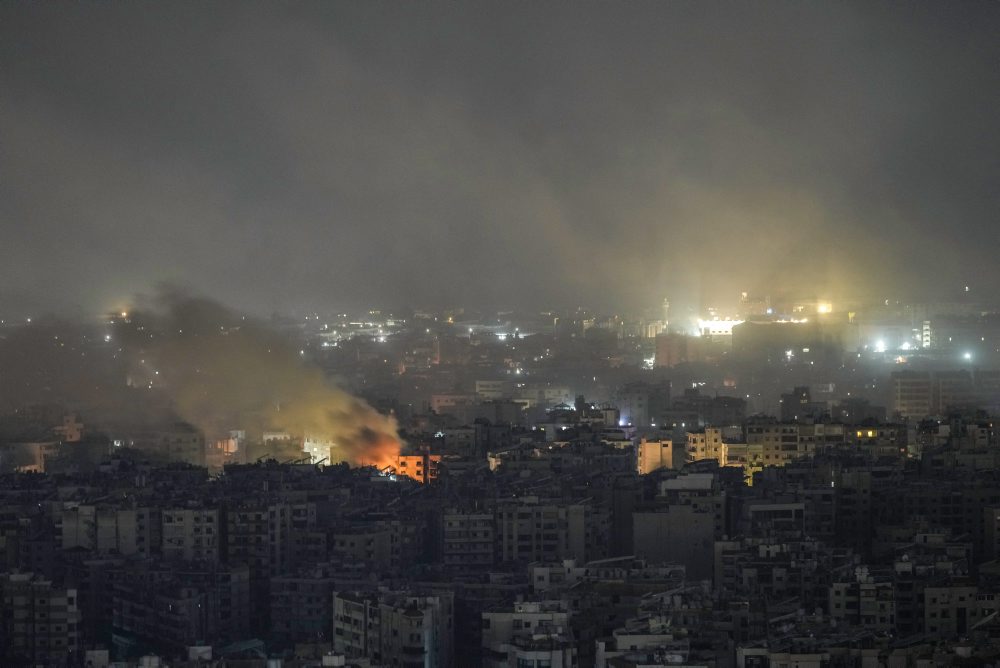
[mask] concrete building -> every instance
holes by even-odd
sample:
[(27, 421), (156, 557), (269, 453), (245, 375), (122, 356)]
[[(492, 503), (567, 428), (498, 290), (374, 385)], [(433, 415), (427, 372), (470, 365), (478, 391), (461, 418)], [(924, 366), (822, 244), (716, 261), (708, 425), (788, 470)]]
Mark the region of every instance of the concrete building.
[(929, 586), (924, 589), (924, 632), (944, 638), (953, 638), (965, 635), (969, 629), (988, 615), (996, 612), (997, 606), (994, 594), (980, 596), (977, 586), (970, 582), (956, 582), (945, 586)]
[(161, 513), (162, 556), (169, 560), (216, 562), (220, 559), (221, 526), (219, 520), (219, 510), (212, 508), (166, 508)]
[(692, 508), (694, 511), (707, 513), (712, 517), (715, 539), (721, 539), (724, 535), (731, 533), (726, 492), (722, 489), (718, 479), (714, 473), (687, 473), (676, 477), (664, 479), (659, 482), (657, 502), (670, 507), (684, 506)]
[(483, 647), (489, 647), (499, 643), (509, 642), (516, 631), (532, 629), (542, 625), (566, 625), (569, 620), (569, 614), (563, 601), (553, 600), (549, 601), (519, 602), (514, 604), (512, 608), (483, 612), (482, 641)]
[(743, 469), (745, 477), (750, 481), (755, 472), (760, 470), (763, 464), (763, 447), (759, 442), (752, 443), (743, 442), (739, 428), (707, 427), (701, 430), (686, 432), (687, 440), (685, 459), (688, 463), (706, 460), (716, 462), (721, 467), (738, 467)]
[(894, 592), (895, 586), (891, 578), (875, 576), (865, 567), (857, 567), (855, 571), (855, 577), (848, 581), (832, 583), (830, 594), (830, 606), (829, 613), (831, 618), (841, 623), (863, 626), (869, 629), (890, 632), (894, 630), (896, 625)]
[(350, 657), (371, 657), (379, 651), (379, 625), (378, 596), (372, 593), (337, 592), (333, 593), (333, 610), (332, 633), (334, 651)]
[(455, 510), (443, 513), (442, 522), (442, 536), (441, 559), (444, 565), (463, 569), (491, 567), (495, 559), (495, 534), (493, 513), (477, 512), (463, 512)]
[(671, 368), (682, 364), (700, 362), (704, 361), (706, 357), (705, 349), (707, 342), (700, 337), (690, 336), (674, 332), (657, 335), (656, 341), (655, 366), (659, 368)]
[(512, 609), (482, 612), (482, 642), (484, 657), (483, 665), (492, 668), (521, 668), (528, 666), (570, 667), (575, 665), (576, 648), (569, 630), (569, 614), (563, 601), (516, 602)]
[(434, 413), (441, 414), (449, 413), (457, 407), (475, 402), (477, 397), (473, 394), (459, 394), (453, 393), (443, 394), (435, 394), (430, 397), (430, 408)]
[(642, 438), (637, 448), (637, 471), (639, 475), (645, 475), (663, 468), (674, 469), (674, 450), (672, 441), (662, 439), (651, 441)]
[(127, 656), (151, 647), (169, 653), (184, 652), (188, 647), (204, 644), (207, 639), (230, 642), (249, 637), (252, 616), (266, 618), (266, 600), (264, 614), (251, 601), (251, 571), (244, 565), (225, 566), (192, 564), (179, 567), (173, 564), (163, 565), (147, 561), (133, 563), (118, 571), (112, 585), (114, 640), (115, 652)]
[(566, 560), (559, 564), (534, 564), (529, 567), (531, 589), (536, 595), (542, 592), (570, 588), (581, 582), (599, 582), (603, 581), (649, 583), (665, 583), (682, 584), (686, 576), (684, 566), (677, 564), (651, 565), (630, 555), (593, 561), (578, 565), (574, 560)]
[(891, 377), (893, 404), (893, 410), (903, 418), (909, 420), (918, 420), (928, 416), (945, 413), (953, 409), (970, 407), (976, 403), (976, 390), (972, 376), (967, 370), (933, 371), (905, 371), (893, 373)]
[(297, 642), (330, 642), (333, 619), (332, 597), (335, 587), (334, 577), (329, 573), (318, 570), (294, 575), (272, 577), (270, 581), (270, 638), (277, 644), (287, 646)]
[(795, 356), (807, 351), (814, 356), (840, 356), (844, 350), (848, 327), (847, 323), (839, 322), (822, 322), (818, 319), (801, 318), (803, 319), (780, 321), (750, 321), (741, 323), (733, 327), (732, 348), (736, 358), (746, 360), (766, 360), (772, 363), (784, 363), (788, 358), (789, 351)]
[(689, 505), (675, 505), (656, 511), (634, 512), (633, 517), (633, 538), (635, 555), (652, 563), (665, 563), (672, 562), (684, 565), (689, 576), (694, 579), (711, 579), (715, 533), (715, 521), (712, 512), (701, 511)]
[(725, 466), (727, 457), (725, 444), (723, 440), (722, 429), (715, 427), (706, 427), (705, 429), (686, 433), (687, 438), (686, 457), (688, 462), (704, 460), (714, 460)]
[(477, 398), (481, 400), (497, 400), (511, 397), (512, 387), (510, 381), (504, 380), (475, 380), (475, 393)]
[(404, 475), (424, 484), (431, 482), (437, 479), (439, 471), (439, 465), (442, 459), (441, 455), (424, 452), (419, 454), (399, 455), (395, 458), (393, 468), (396, 475)]
[(291, 521), (290, 506), (282, 503), (271, 503), (261, 499), (251, 500), (227, 508), (225, 513), (226, 531), (225, 558), (227, 562), (244, 563), (249, 565), (254, 576), (268, 577), (286, 572), (290, 545)]
[(186, 423), (176, 423), (169, 429), (164, 429), (137, 434), (131, 441), (132, 446), (154, 457), (168, 461), (186, 462), (200, 466), (205, 466), (206, 451), (204, 434), (194, 427)]
[(763, 466), (784, 466), (795, 460), (811, 456), (815, 448), (815, 440), (807, 439), (800, 439), (800, 425), (793, 423), (785, 423), (765, 421), (755, 421), (747, 424), (746, 431), (747, 444), (751, 446), (758, 446), (762, 449)]
[(78, 628), (80, 621), (76, 590), (55, 587), (51, 581), (30, 573), (0, 574), (0, 627), (1, 633), (0, 654), (4, 665), (35, 665), (56, 666), (69, 665), (75, 653), (80, 649)]
[(111, 554), (151, 556), (160, 549), (160, 513), (158, 509), (146, 507), (119, 507), (106, 505), (80, 504), (67, 506), (62, 512), (61, 528), (63, 549), (78, 547), (95, 551), (100, 554)]
[(64, 416), (61, 424), (53, 429), (63, 443), (75, 443), (81, 441), (83, 436), (84, 426), (77, 418), (76, 414), (69, 414)]
[(331, 552), (342, 558), (363, 564), (370, 569), (380, 572), (396, 568), (400, 565), (398, 548), (395, 544), (398, 538), (392, 527), (368, 523), (363, 524), (335, 529), (330, 538)]
[(920, 419), (933, 413), (934, 397), (931, 372), (905, 371), (892, 374), (891, 378), (893, 398), (893, 410), (905, 419)]
[[(516, 500), (503, 502), (496, 508), (496, 525), (499, 559), (503, 562), (559, 561), (565, 559), (588, 560), (588, 542), (594, 543), (594, 526), (588, 527), (588, 519), (593, 519), (593, 514), (586, 504), (559, 504), (542, 502), (536, 497), (523, 497)], [(588, 541), (588, 532), (592, 538)]]
[(796, 386), (791, 393), (782, 394), (780, 400), (781, 407), (780, 416), (782, 422), (795, 422), (809, 418), (813, 419), (820, 418), (829, 410), (826, 403), (812, 400), (809, 386)]
[(620, 413), (620, 421), (625, 424), (640, 427), (647, 427), (662, 421), (670, 407), (670, 387), (669, 383), (654, 384), (642, 382), (635, 382), (625, 386), (618, 392), (617, 403)]
[(672, 619), (666, 615), (652, 615), (628, 620), (624, 627), (614, 629), (610, 637), (598, 641), (594, 668), (609, 668), (609, 666), (630, 665), (654, 666), (658, 665), (689, 665), (690, 639), (686, 637), (686, 629), (673, 628)]
[(407, 592), (380, 591), (367, 593), (336, 592), (333, 596), (333, 638), (334, 650), (352, 658), (362, 657), (370, 659), (378, 665), (418, 668), (433, 666), (449, 668), (454, 664), (454, 599), (452, 594), (441, 592), (429, 596), (417, 595)]
[(990, 506), (983, 509), (983, 518), (984, 536), (983, 555), (986, 559), (993, 560), (1000, 559), (1000, 507)]
[(316, 464), (321, 462), (330, 463), (333, 461), (333, 450), (335, 447), (335, 443), (328, 439), (322, 437), (309, 435), (307, 434), (303, 440), (303, 450), (304, 456), (308, 458), (309, 463)]
[(967, 408), (975, 405), (976, 399), (972, 376), (968, 370), (954, 370), (950, 371), (940, 371), (934, 374), (934, 388), (935, 394), (933, 407), (937, 412), (942, 413), (961, 408)]

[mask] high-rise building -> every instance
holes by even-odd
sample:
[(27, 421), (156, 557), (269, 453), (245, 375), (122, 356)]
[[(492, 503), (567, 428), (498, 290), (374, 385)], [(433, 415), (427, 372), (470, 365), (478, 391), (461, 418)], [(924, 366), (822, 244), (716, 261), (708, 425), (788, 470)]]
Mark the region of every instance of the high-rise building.
[(461, 568), (472, 568), (491, 567), (494, 562), (495, 536), (493, 512), (474, 512), (451, 511), (443, 513), (442, 524), (442, 542), (441, 557), (443, 565)]
[(670, 368), (685, 363), (691, 363), (703, 361), (705, 356), (703, 342), (700, 337), (695, 337), (675, 332), (669, 332), (656, 336), (655, 367)]
[(84, 504), (66, 508), (62, 512), (61, 528), (63, 549), (80, 547), (104, 554), (139, 555), (148, 557), (158, 552), (160, 545), (160, 511), (155, 508)]
[(644, 437), (638, 445), (637, 458), (637, 471), (639, 475), (644, 475), (663, 468), (674, 468), (673, 455), (673, 444), (671, 440), (657, 440), (647, 441)]
[(162, 511), (162, 554), (164, 558), (171, 560), (214, 562), (219, 560), (220, 550), (221, 526), (219, 520), (219, 510), (211, 508), (167, 508)]
[(966, 370), (932, 372), (924, 371), (903, 371), (892, 374), (893, 410), (905, 419), (918, 420), (931, 415), (940, 414), (955, 408), (969, 407), (975, 400), (974, 386), (971, 374)]
[(454, 598), (451, 593), (439, 592), (432, 595), (417, 595), (411, 592), (380, 591), (376, 593), (335, 592), (333, 596), (333, 632), (334, 650), (351, 658), (367, 658), (380, 665), (407, 667), (437, 666), (448, 668), (454, 664)]
[(79, 649), (78, 629), (80, 620), (76, 589), (66, 589), (54, 586), (51, 581), (31, 573), (13, 573), (0, 576), (0, 635), (0, 655), (3, 665), (50, 665), (55, 666), (70, 665), (73, 656)]
[(820, 418), (828, 410), (825, 403), (812, 400), (809, 386), (796, 386), (790, 394), (781, 394), (781, 421), (786, 422), (793, 422), (813, 418)]

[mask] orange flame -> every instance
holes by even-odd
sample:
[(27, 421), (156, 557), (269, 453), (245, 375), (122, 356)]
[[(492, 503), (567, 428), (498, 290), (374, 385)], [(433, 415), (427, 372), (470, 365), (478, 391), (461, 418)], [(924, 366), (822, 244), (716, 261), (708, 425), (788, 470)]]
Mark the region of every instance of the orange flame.
[(354, 463), (359, 466), (373, 466), (381, 470), (388, 468), (395, 469), (401, 450), (402, 443), (397, 439), (382, 435), (364, 448), (355, 458)]

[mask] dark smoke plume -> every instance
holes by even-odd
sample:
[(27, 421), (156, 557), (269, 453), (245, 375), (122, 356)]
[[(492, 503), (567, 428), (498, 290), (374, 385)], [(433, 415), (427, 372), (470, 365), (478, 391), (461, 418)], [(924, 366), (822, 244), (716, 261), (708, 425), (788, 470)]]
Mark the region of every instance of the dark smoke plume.
[(394, 418), (382, 415), (362, 400), (330, 384), (320, 369), (308, 363), (286, 335), (255, 319), (238, 315), (215, 301), (165, 287), (151, 297), (136, 298), (134, 307), (99, 326), (63, 321), (36, 322), (11, 331), (0, 343), (0, 407), (8, 411), (26, 404), (54, 404), (81, 411), (94, 426), (130, 424), (134, 427), (159, 422), (182, 420), (197, 426), (211, 439), (241, 428), (257, 439), (266, 431), (279, 431), (332, 443), (331, 459), (361, 464), (388, 465), (401, 446)]
[(320, 369), (305, 362), (286, 337), (256, 319), (238, 315), (215, 301), (166, 287), (151, 298), (141, 299), (120, 325), (124, 347), (130, 357), (129, 383), (140, 386), (150, 383), (170, 397), (176, 414), (210, 434), (218, 434), (235, 424), (253, 431), (278, 430), (334, 443), (332, 457), (356, 463), (387, 464), (400, 448), (395, 420), (377, 412), (365, 402), (330, 384)]

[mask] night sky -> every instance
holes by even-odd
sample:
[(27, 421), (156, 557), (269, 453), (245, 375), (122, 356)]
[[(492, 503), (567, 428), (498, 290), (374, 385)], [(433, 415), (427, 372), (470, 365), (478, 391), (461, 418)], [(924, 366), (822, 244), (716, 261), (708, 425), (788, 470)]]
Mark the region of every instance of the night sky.
[(262, 313), (355, 306), (638, 306), (670, 296), (674, 302), (731, 299), (740, 290), (837, 295), (947, 296), (968, 283), (981, 295), (1000, 291), (1000, 4), (990, 3), (414, 3), (10, 3), (0, 11), (0, 316), (57, 310), (87, 313), (114, 307), (164, 281), (187, 286), (240, 308)]

